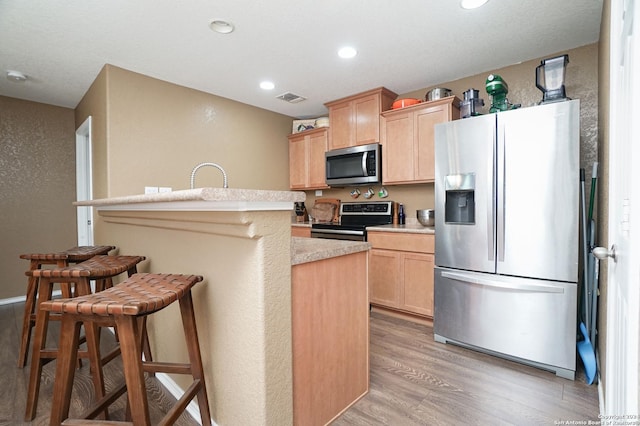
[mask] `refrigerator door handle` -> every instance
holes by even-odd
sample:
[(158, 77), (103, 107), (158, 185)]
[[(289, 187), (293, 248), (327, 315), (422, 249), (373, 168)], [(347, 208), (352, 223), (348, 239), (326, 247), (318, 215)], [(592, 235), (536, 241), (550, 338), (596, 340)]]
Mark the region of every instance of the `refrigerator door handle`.
[(521, 291), (548, 293), (564, 293), (564, 288), (560, 286), (536, 284), (523, 283), (501, 282), (482, 278), (472, 275), (461, 273), (442, 271), (442, 277), (484, 286)]
[[(495, 261), (495, 230), (494, 225), (496, 222), (496, 213), (495, 209), (496, 191), (496, 146), (493, 142), (491, 153), (491, 161), (490, 174), (487, 178), (491, 185), (490, 187), (491, 197), (487, 197), (487, 210), (489, 213), (487, 216), (487, 229), (488, 261)], [(494, 141), (496, 129), (494, 124), (493, 132), (494, 130)]]
[(506, 146), (505, 142), (506, 138), (506, 129), (504, 124), (499, 123), (502, 127), (498, 127), (498, 165), (499, 163), (497, 186), (498, 193), (497, 218), (497, 232), (496, 236), (497, 242), (497, 254), (498, 262), (503, 262), (505, 255), (505, 219), (506, 175)]

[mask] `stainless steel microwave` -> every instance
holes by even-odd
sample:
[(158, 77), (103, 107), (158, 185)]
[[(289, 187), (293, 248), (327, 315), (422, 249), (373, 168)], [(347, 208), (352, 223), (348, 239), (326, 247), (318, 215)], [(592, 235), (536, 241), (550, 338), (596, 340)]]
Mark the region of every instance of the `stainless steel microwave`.
[(349, 186), (381, 183), (381, 153), (380, 144), (369, 144), (328, 151), (325, 153), (326, 161), (326, 183), (330, 186)]

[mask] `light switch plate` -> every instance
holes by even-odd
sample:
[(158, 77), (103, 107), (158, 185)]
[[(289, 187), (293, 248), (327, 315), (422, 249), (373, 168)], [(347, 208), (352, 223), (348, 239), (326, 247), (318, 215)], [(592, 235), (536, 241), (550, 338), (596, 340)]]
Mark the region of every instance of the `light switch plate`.
[(322, 190), (316, 190), (315, 192), (315, 196), (322, 196), (323, 192)]
[(161, 193), (172, 192), (172, 188), (170, 187), (158, 187), (158, 192)]
[(144, 193), (147, 194), (152, 194), (160, 192), (158, 187), (145, 186)]

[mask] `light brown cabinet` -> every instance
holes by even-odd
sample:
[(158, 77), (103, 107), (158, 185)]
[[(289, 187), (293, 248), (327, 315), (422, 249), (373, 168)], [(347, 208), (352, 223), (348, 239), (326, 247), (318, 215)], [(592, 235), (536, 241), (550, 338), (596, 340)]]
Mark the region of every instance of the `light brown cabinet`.
[(309, 226), (292, 226), (291, 229), (291, 236), (294, 237), (303, 237), (310, 238), (311, 236), (311, 227)]
[(380, 112), (390, 108), (397, 95), (385, 88), (376, 89), (324, 104), (329, 110), (329, 150), (373, 143), (378, 143), (380, 139)]
[(327, 188), (325, 176), (325, 153), (327, 149), (327, 128), (321, 128), (290, 135), (289, 138), (289, 155), (290, 189), (322, 189)]
[(434, 257), (434, 234), (368, 231), (368, 241), (372, 246), (369, 255), (369, 287), (371, 304), (426, 317), (433, 317)]
[(439, 123), (459, 119), (459, 99), (455, 97), (449, 97), (440, 100), (427, 102), (397, 110), (386, 111), (381, 114), (381, 136), (383, 168), (383, 184), (407, 184), (429, 182), (435, 182), (435, 141), (434, 126)]
[(293, 425), (321, 426), (328, 424), (369, 391), (369, 306), (367, 298), (367, 252), (359, 252), (333, 258), (293, 266), (291, 279), (293, 375)]

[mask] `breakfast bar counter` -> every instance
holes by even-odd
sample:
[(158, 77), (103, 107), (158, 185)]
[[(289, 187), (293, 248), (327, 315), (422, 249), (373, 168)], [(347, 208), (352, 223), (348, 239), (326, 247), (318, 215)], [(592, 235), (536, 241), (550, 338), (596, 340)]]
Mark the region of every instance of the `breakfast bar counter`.
[[(344, 242), (336, 247), (336, 242), (311, 243), (291, 238), (291, 215), (294, 203), (306, 199), (303, 192), (202, 188), (159, 194), (137, 195), (81, 202), (75, 205), (94, 206), (97, 211), (94, 233), (96, 242), (118, 245), (121, 254), (143, 254), (149, 261), (141, 272), (198, 274), (204, 277), (204, 284), (194, 289), (194, 302), (213, 420), (219, 425), (293, 425), (292, 286), (292, 268), (318, 268), (335, 256), (346, 258), (357, 256), (361, 260), (352, 267), (360, 268), (364, 286), (356, 290), (366, 303), (366, 259), (367, 243)], [(188, 359), (184, 343), (165, 338), (177, 334), (179, 325), (177, 309), (165, 309), (148, 323), (153, 352), (160, 359), (183, 361)], [(185, 390), (187, 386), (178, 375), (169, 379), (160, 377), (169, 389), (176, 385)], [(357, 332), (368, 336), (368, 322), (357, 319), (365, 327)], [(368, 371), (358, 373), (365, 378), (368, 387)]]

